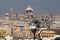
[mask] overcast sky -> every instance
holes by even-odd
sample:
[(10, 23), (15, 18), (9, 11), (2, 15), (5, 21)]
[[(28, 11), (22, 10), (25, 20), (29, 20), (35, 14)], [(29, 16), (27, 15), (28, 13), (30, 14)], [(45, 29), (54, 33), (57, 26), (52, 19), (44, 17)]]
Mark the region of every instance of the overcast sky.
[(37, 14), (43, 15), (46, 14), (51, 14), (49, 13), (56, 15), (60, 15), (60, 0), (0, 0), (0, 14), (3, 14), (8, 12), (9, 8), (12, 8), (16, 11), (14, 12), (23, 13), (21, 14), (25, 13), (25, 8), (29, 5), (31, 5), (34, 10), (34, 13)]

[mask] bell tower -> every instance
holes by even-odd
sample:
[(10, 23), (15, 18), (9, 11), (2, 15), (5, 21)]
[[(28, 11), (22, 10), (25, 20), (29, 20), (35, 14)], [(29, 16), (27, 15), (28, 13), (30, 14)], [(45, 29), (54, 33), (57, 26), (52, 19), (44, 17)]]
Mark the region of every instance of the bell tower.
[(9, 13), (9, 19), (12, 20), (13, 18), (13, 8), (10, 8)]

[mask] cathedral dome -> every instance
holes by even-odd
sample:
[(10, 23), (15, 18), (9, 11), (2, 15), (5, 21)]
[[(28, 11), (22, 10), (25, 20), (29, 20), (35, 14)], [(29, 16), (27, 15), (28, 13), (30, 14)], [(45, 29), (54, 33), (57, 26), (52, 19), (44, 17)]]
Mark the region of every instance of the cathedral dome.
[(25, 10), (28, 11), (33, 11), (32, 7), (29, 5), (28, 6)]

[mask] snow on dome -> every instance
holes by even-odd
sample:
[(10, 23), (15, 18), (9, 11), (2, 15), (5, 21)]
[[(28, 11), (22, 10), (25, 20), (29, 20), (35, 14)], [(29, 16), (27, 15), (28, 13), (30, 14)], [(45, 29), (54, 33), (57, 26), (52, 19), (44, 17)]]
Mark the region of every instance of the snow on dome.
[(29, 5), (28, 6), (26, 9), (27, 10), (32, 10), (33, 11), (32, 7)]
[(50, 31), (46, 30), (48, 31), (43, 31), (41, 32), (48, 33), (57, 33), (54, 31)]
[(37, 27), (33, 26), (30, 26), (30, 29), (35, 29)]
[(50, 40), (46, 37), (45, 37), (43, 38), (41, 39), (43, 40)]
[(53, 37), (60, 37), (60, 35), (56, 35)]
[(5, 13), (5, 15), (9, 15), (9, 13)]
[(60, 35), (54, 35), (52, 38), (53, 40), (58, 37), (60, 37)]

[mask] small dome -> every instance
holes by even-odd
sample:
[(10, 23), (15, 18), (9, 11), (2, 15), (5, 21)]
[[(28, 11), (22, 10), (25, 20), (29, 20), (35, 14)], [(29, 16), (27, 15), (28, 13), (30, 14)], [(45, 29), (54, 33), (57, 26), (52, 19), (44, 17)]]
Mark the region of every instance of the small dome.
[(5, 15), (9, 15), (9, 13), (5, 13)]
[(28, 6), (26, 9), (26, 11), (30, 10), (33, 11), (32, 7), (29, 5)]

